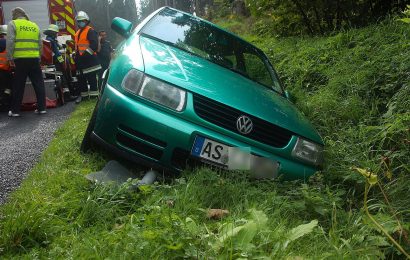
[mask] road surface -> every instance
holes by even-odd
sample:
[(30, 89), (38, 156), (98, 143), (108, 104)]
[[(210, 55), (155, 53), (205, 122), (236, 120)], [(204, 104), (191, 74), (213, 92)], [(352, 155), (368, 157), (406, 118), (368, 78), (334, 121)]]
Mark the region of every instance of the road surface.
[(5, 202), (9, 193), (13, 191), (18, 187), (29, 171), (34, 165), (52, 138), (55, 131), (68, 117), (74, 108), (74, 103), (72, 102), (60, 107), (52, 109), (48, 109), (48, 113), (44, 115), (37, 115), (32, 111), (22, 112), (20, 118), (9, 118), (5, 112), (0, 112), (0, 205)]

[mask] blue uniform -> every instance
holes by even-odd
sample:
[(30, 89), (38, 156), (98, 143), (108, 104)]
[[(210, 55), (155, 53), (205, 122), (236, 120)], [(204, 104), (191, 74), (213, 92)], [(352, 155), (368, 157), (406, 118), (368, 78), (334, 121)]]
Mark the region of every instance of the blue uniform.
[(52, 50), (54, 54), (54, 60), (57, 60), (59, 56), (61, 56), (59, 49), (59, 47), (60, 47), (58, 42), (57, 39), (54, 38), (50, 36), (46, 36), (46, 40), (50, 42), (51, 44)]

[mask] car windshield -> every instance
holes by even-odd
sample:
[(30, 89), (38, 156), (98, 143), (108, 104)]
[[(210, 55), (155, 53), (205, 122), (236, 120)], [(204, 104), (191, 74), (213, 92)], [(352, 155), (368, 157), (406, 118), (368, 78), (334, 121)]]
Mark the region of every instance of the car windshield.
[(262, 85), (278, 92), (282, 94), (282, 89), (273, 69), (260, 50), (248, 43), (210, 24), (199, 19), (172, 9), (165, 8), (156, 15), (146, 24), (142, 30), (142, 34), (152, 37), (210, 61), (242, 75)]

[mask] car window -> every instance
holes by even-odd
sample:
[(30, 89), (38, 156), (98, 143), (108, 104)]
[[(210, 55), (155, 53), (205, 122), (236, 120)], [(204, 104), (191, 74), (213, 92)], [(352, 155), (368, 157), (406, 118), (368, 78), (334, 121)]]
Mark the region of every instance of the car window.
[(150, 20), (143, 28), (141, 32), (144, 35), (161, 41), (165, 43), (181, 49), (231, 70), (259, 83), (264, 86), (282, 93), (279, 82), (270, 64), (265, 61), (265, 57), (261, 51), (252, 45), (196, 17), (191, 16), (173, 9), (165, 8)]
[(271, 75), (270, 77), (270, 72), (267, 67), (261, 59), (256, 56), (252, 54), (244, 53), (245, 58), (245, 62), (246, 70), (250, 78), (255, 80), (267, 86), (271, 86), (272, 84)]

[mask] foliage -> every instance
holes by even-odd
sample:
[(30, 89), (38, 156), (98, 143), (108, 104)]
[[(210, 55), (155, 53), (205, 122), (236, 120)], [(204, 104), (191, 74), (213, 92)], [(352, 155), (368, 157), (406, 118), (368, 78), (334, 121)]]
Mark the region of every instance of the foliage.
[(405, 11), (403, 11), (403, 13), (405, 17), (400, 19), (399, 20), (405, 23), (410, 24), (410, 5), (407, 5), (407, 7)]
[[(253, 18), (258, 18), (253, 27), (254, 32), (261, 36), (265, 35), (274, 36), (285, 36), (309, 34), (311, 35), (324, 34), (343, 29), (349, 29), (353, 27), (362, 27), (376, 22), (383, 19), (387, 16), (404, 9), (407, 1), (362, 0), (358, 1), (342, 0), (317, 0), (313, 1), (303, 0), (245, 0), (247, 6)], [(225, 2), (233, 2), (231, 1), (225, 0)], [(219, 10), (219, 6), (215, 7)]]
[[(13, 193), (8, 204), (0, 207), (0, 258), (69, 258), (174, 259), (178, 258), (259, 259), (374, 259), (381, 258), (398, 259), (404, 257), (383, 230), (409, 253), (410, 204), (410, 150), (409, 63), (409, 25), (395, 21), (386, 21), (366, 28), (350, 30), (330, 37), (274, 39), (241, 34), (264, 50), (271, 59), (288, 90), (296, 97), (295, 103), (318, 128), (326, 142), (326, 163), (324, 169), (306, 182), (257, 181), (248, 179), (245, 173), (219, 172), (205, 168), (185, 172), (175, 179), (160, 179), (157, 183), (138, 192), (129, 192), (129, 182), (120, 187), (94, 185), (85, 180), (84, 175), (102, 168), (111, 157), (102, 153), (80, 154), (79, 146), (94, 103), (86, 102), (79, 105), (70, 118), (56, 133), (55, 137), (19, 190)], [(206, 213), (209, 208), (229, 210), (230, 214), (224, 218), (217, 220), (207, 218)], [(223, 21), (222, 26), (233, 26), (239, 33), (246, 24), (233, 19)], [(353, 169), (358, 169), (376, 185), (381, 185), (383, 189), (367, 189), (367, 180)], [(139, 169), (124, 162), (140, 176)]]

